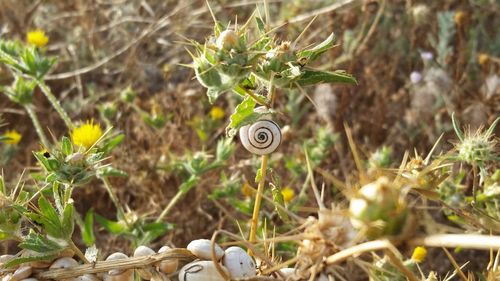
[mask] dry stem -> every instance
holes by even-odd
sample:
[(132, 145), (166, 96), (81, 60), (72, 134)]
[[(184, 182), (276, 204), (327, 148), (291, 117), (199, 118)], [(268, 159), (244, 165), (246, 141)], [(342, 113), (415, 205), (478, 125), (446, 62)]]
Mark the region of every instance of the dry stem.
[(418, 245), (430, 247), (443, 247), (450, 248), (459, 247), (468, 249), (489, 250), (500, 250), (500, 236), (496, 236), (473, 234), (437, 234), (423, 237), (415, 238), (407, 242), (411, 245), (417, 246)]
[(191, 261), (195, 259), (192, 253), (186, 249), (171, 249), (161, 253), (149, 256), (133, 257), (125, 259), (108, 261), (100, 261), (93, 264), (85, 264), (70, 268), (50, 270), (36, 274), (36, 276), (39, 280), (54, 279), (60, 280), (84, 275), (93, 273), (106, 272), (112, 269), (117, 269), (124, 270), (145, 267), (163, 260), (176, 259)]

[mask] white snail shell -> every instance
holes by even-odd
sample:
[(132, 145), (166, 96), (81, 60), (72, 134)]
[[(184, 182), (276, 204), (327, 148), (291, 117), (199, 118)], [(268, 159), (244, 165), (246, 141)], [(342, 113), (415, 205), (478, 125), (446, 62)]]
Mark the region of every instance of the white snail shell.
[[(191, 241), (186, 248), (193, 254), (202, 260), (210, 260), (212, 259), (211, 254), (211, 241), (207, 239), (199, 239)], [(224, 250), (217, 244), (214, 245), (215, 251), (215, 253), (217, 261), (218, 261), (222, 258), (224, 254)]]
[(262, 118), (254, 123), (241, 127), (239, 133), (240, 139), (244, 147), (250, 152), (254, 154), (260, 155), (264, 155), (269, 154), (273, 152), (277, 149), (281, 142), (282, 135), (281, 134), (281, 130), (278, 124), (271, 120)]
[(254, 260), (248, 255), (246, 251), (239, 247), (232, 246), (225, 250), (225, 254), (222, 261), (223, 264), (228, 271), (232, 279), (244, 278), (248, 277), (252, 277), (256, 275), (256, 266)]

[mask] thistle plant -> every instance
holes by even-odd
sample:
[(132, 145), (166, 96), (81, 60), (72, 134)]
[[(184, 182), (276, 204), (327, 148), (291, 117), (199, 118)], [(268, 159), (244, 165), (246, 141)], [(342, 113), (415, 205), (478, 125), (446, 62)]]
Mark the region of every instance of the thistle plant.
[[(296, 42), (279, 41), (271, 35), (273, 30), (259, 16), (252, 16), (243, 26), (225, 26), (217, 20), (212, 13), (215, 22), (213, 35), (203, 44), (192, 41), (196, 52), (190, 53), (193, 60), (192, 67), (200, 84), (207, 88), (207, 95), (211, 104), (222, 94), (226, 92), (234, 92), (243, 100), (235, 109), (230, 118), (230, 122), (226, 129), (227, 136), (231, 138), (240, 130), (240, 137), (245, 147), (252, 152), (261, 156), (261, 166), (257, 172), (256, 181), (258, 185), (250, 229), (249, 242), (255, 242), (259, 218), (259, 213), (267, 175), (269, 155), (277, 146), (272, 142), (277, 141), (279, 146), (281, 134), (275, 122), (271, 120), (276, 113), (277, 106), (275, 103), (277, 90), (287, 90), (320, 83), (356, 83), (355, 79), (350, 75), (342, 71), (335, 72), (314, 70), (309, 65), (334, 46), (335, 35), (331, 34), (322, 42), (311, 48), (305, 49), (298, 49)], [(258, 143), (270, 143), (264, 147), (252, 146), (252, 140)], [(256, 27), (255, 33), (250, 27), (253, 22)], [(255, 125), (260, 122), (259, 126)]]
[[(99, 124), (90, 119), (82, 124), (74, 123), (43, 79), (55, 63), (57, 59), (45, 55), (43, 47), (48, 43), (48, 39), (43, 32), (28, 33), (28, 45), (13, 41), (0, 40), (0, 62), (10, 69), (14, 80), (11, 86), (1, 87), (0, 91), (12, 101), (25, 109), (32, 121), (42, 145), (42, 149), (33, 153), (41, 168), (40, 172), (31, 175), (42, 188), (30, 196), (28, 201), (24, 200), (25, 196), (17, 192), (16, 199), (5, 195), (6, 188), (2, 188), (2, 204), (7, 204), (4, 212), (10, 212), (1, 219), (3, 223), (11, 223), (11, 229), (16, 223), (21, 227), (27, 224), (40, 225), (26, 234), (21, 231), (10, 231), (10, 236), (2, 234), (5, 239), (13, 239), (20, 242), (19, 247), (26, 250), (26, 255), (9, 261), (8, 266), (31, 261), (52, 260), (68, 249), (77, 254), (84, 263), (89, 261), (77, 247), (72, 239), (77, 216), (74, 211), (72, 195), (73, 190), (82, 186), (94, 179), (101, 179), (117, 210), (117, 218), (126, 225), (128, 231), (148, 235), (152, 232), (159, 233), (158, 229), (153, 227), (144, 231), (145, 224), (139, 224), (131, 220), (131, 212), (127, 212), (116, 196), (108, 177), (127, 176), (125, 172), (115, 168), (106, 162), (112, 151), (124, 140), (124, 135), (109, 128), (103, 132)], [(45, 96), (64, 122), (69, 133), (53, 143), (49, 142), (39, 119), (36, 114), (33, 96), (37, 86)], [(21, 137), (11, 133), (2, 135), (2, 141), (8, 143), (18, 142)], [(38, 204), (27, 203), (38, 196)], [(84, 236), (90, 236), (86, 228), (82, 226)], [(12, 220), (17, 217), (22, 219)]]

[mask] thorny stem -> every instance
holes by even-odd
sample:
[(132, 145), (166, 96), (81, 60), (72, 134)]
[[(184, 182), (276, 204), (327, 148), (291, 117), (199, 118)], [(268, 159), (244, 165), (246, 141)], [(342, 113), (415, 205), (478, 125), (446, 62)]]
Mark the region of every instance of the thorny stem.
[(58, 113), (63, 120), (66, 125), (68, 129), (72, 129), (74, 127), (72, 122), (65, 110), (62, 107), (57, 99), (53, 94), (50, 89), (45, 83), (44, 81), (40, 80), (37, 79), (36, 82), (51, 104)]
[(49, 148), (49, 143), (46, 137), (42, 127), (31, 105), (24, 105), (25, 109), (33, 123), (36, 132), (42, 144), (45, 148)]
[(176, 204), (184, 194), (185, 192), (181, 189), (179, 189), (179, 190), (174, 197), (170, 200), (168, 204), (156, 220), (156, 222), (161, 222), (165, 216), (167, 216), (170, 211)]
[(110, 182), (109, 181), (107, 177), (102, 177), (101, 179), (111, 199), (117, 210), (118, 214), (124, 221), (127, 225), (128, 226), (130, 226), (130, 224), (125, 214), (125, 212), (116, 195), (114, 192)]
[(473, 203), (474, 204), (476, 203), (477, 197), (476, 195), (477, 191), (476, 181), (477, 177), (477, 165), (473, 164), (473, 174), (472, 185)]

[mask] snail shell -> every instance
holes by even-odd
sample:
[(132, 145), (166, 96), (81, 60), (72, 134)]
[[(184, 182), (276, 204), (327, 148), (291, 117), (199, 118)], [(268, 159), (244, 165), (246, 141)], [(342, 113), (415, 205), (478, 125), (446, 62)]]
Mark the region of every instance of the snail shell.
[(278, 124), (271, 120), (267, 119), (260, 119), (254, 123), (241, 127), (239, 133), (240, 139), (244, 147), (250, 152), (259, 155), (264, 155), (269, 154), (273, 152), (277, 149), (281, 142), (282, 135), (281, 134), (281, 130)]
[(225, 250), (225, 254), (223, 258), (222, 262), (228, 271), (232, 279), (244, 278), (248, 277), (252, 277), (256, 275), (256, 266), (254, 261), (242, 248), (233, 246)]
[[(183, 267), (182, 268), (179, 273), (178, 278), (179, 281), (224, 281), (225, 279), (217, 270), (215, 264), (211, 261), (196, 261), (188, 264)], [(222, 266), (222, 269), (227, 273), (227, 269)]]
[[(186, 248), (193, 254), (202, 260), (211, 260), (211, 241), (207, 239), (199, 239), (191, 241)], [(224, 254), (224, 250), (217, 244), (214, 245), (215, 251), (215, 253), (217, 261), (218, 261), (222, 258)]]

